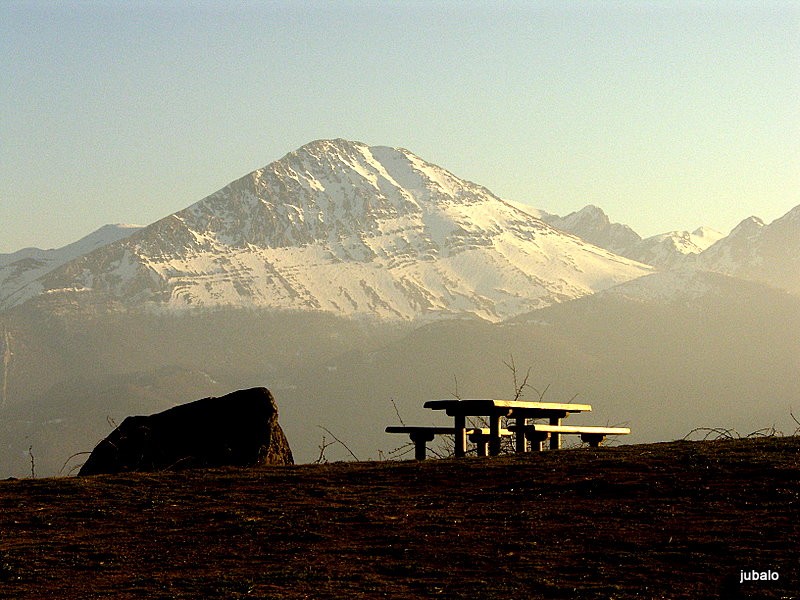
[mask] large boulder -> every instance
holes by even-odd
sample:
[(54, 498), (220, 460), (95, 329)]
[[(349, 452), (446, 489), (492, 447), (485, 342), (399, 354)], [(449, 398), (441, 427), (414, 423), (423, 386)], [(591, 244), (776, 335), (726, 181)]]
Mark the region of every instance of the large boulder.
[(206, 398), (182, 405), (148, 416), (127, 417), (110, 435), (98, 444), (80, 470), (78, 475), (225, 466), (293, 465), (293, 457), (286, 438), (278, 423), (278, 412), (273, 396), (265, 387), (237, 391), (218, 398)]

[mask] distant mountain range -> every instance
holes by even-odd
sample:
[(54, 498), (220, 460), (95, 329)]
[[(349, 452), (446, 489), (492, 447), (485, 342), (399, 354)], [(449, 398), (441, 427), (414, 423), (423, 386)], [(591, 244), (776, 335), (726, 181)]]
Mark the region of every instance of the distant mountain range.
[(46, 251), (30, 249), (0, 256), (0, 311), (41, 295), (90, 295), (124, 307), (178, 310), (185, 308), (231, 306), (332, 312), (339, 315), (411, 320), (469, 314), (495, 321), (599, 291), (661, 269), (700, 268), (769, 283), (795, 292), (799, 290), (800, 207), (769, 226), (751, 217), (727, 236), (707, 228), (669, 233), (643, 239), (627, 225), (612, 223), (602, 209), (592, 206), (562, 217), (499, 199), (489, 191), (399, 148), (377, 147), (338, 139), (313, 142), (240, 179), (195, 204), (146, 227), (110, 225), (63, 249)]
[(598, 207), (590, 205), (565, 217), (545, 216), (545, 220), (559, 229), (573, 234), (599, 246), (621, 255), (661, 269), (679, 267), (688, 255), (699, 254), (724, 237), (722, 233), (706, 227), (701, 227), (693, 231), (674, 231), (643, 239), (629, 226), (611, 222), (607, 215)]
[(127, 415), (159, 411), (177, 403), (265, 384), (275, 395), (293, 452), (301, 463), (319, 454), (320, 424), (339, 434), (360, 457), (393, 444), (381, 432), (401, 414), (409, 421), (431, 423), (433, 417), (420, 409), (423, 400), (457, 393), (498, 398), (509, 392), (511, 375), (502, 365), (512, 354), (520, 368), (532, 367), (530, 397), (567, 400), (575, 395), (594, 406), (591, 424), (629, 423), (633, 442), (675, 439), (697, 426), (737, 427), (743, 434), (765, 426), (792, 427), (789, 411), (799, 414), (800, 314), (800, 206), (770, 224), (747, 218), (727, 236), (703, 228), (644, 239), (593, 206), (563, 217), (506, 200), (404, 150), (339, 140), (322, 140), (307, 145), (178, 212), (145, 227), (110, 225), (61, 250), (28, 249), (0, 256), (0, 476), (28, 474), (33, 452), (39, 474), (56, 474), (71, 454), (88, 450)]

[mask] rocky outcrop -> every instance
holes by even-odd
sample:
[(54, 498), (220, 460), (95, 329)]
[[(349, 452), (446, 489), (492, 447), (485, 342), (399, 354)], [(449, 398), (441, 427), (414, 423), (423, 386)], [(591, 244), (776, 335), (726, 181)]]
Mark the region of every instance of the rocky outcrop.
[(99, 443), (81, 469), (78, 475), (87, 475), (136, 471), (155, 471), (203, 467), (280, 465), (293, 464), (293, 457), (287, 440), (278, 422), (277, 406), (271, 393), (265, 387), (237, 391), (218, 398), (207, 398), (175, 407), (153, 415), (128, 417), (106, 438)]

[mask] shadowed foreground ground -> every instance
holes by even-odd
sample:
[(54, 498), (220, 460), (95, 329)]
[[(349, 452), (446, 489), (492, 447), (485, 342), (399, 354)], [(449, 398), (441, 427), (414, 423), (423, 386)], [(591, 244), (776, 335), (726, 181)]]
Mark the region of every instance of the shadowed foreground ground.
[[(709, 442), (686, 442), (593, 449), (584, 448), (502, 458), (390, 463), (346, 463), (243, 470), (225, 469), (208, 471), (0, 482), (0, 598), (393, 598), (800, 598), (800, 437)], [(739, 583), (742, 570), (776, 571), (779, 580)]]

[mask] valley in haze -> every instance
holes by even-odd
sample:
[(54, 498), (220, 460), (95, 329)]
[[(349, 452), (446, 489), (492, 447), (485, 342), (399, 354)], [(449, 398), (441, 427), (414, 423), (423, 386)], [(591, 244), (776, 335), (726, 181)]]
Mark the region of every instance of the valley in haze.
[[(184, 209), (145, 227), (109, 226), (61, 250), (28, 249), (0, 256), (0, 477), (69, 474), (102, 437), (128, 415), (149, 413), (203, 397), (261, 384), (274, 392), (282, 424), (298, 463), (317, 460), (326, 428), (342, 440), (359, 459), (383, 458), (404, 441), (382, 433), (401, 416), (407, 423), (440, 424), (442, 417), (421, 409), (424, 400), (440, 397), (506, 397), (514, 393), (508, 359), (532, 375), (526, 397), (592, 403), (595, 411), (581, 422), (630, 426), (630, 443), (679, 439), (697, 427), (721, 427), (745, 434), (768, 427), (792, 433), (800, 407), (800, 206), (770, 224), (748, 217), (727, 236), (700, 227), (643, 239), (626, 225), (612, 223), (598, 206), (562, 217), (505, 200), (405, 150), (338, 140), (319, 140), (297, 150)], [(336, 443), (325, 451), (327, 459), (350, 459), (350, 453)]]

